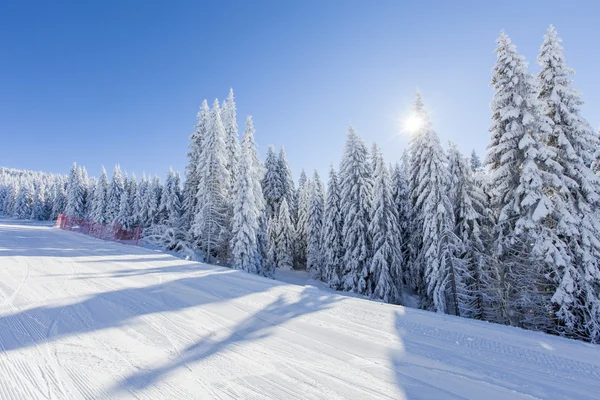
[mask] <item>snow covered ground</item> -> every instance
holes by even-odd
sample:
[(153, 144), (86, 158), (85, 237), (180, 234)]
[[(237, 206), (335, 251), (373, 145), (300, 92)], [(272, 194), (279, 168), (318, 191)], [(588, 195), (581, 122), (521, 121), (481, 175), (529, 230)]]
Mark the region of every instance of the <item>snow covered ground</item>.
[(136, 398), (217, 399), (344, 399), (425, 399), (598, 399), (600, 395), (600, 346), (502, 326), (451, 317), (339, 295), (316, 287), (283, 283), (224, 268), (188, 262), (160, 252), (97, 240), (83, 235), (16, 221), (0, 221), (0, 399)]

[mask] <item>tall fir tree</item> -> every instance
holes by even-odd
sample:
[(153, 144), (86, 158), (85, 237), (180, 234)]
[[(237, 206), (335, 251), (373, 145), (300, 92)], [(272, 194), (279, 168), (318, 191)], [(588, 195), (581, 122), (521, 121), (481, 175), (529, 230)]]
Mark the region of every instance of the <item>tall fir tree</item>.
[(56, 177), (53, 187), (54, 198), (52, 210), (51, 218), (54, 219), (58, 218), (58, 215), (65, 213), (67, 201), (66, 185), (63, 177)]
[(283, 147), (281, 147), (278, 157), (279, 168), (279, 172), (281, 183), (281, 196), (286, 199), (290, 208), (290, 215), (294, 221), (297, 217), (297, 210), (296, 208), (297, 204), (295, 197), (296, 193), (291, 168), (287, 159), (285, 151)]
[(439, 137), (433, 128), (428, 114), (424, 107), (420, 93), (416, 93), (413, 111), (416, 119), (420, 121), (419, 126), (414, 132), (410, 150), (411, 154), (411, 171), (410, 186), (415, 228), (418, 233), (413, 239), (414, 263), (413, 275), (416, 279), (421, 297), (421, 307), (439, 312), (459, 315), (459, 302), (457, 290), (457, 261), (455, 257), (457, 241), (453, 232), (454, 225), (452, 205), (448, 195), (450, 182), (446, 156), (440, 144)]
[(297, 217), (296, 221), (291, 220), (295, 223), (295, 229), (296, 239), (294, 247), (294, 264), (296, 269), (305, 269), (307, 261), (307, 232), (309, 212), (309, 205), (310, 187), (311, 183), (308, 179), (304, 170), (301, 170), (296, 198), (297, 198)]
[(325, 195), (323, 185), (318, 173), (315, 169), (313, 176), (311, 188), (309, 195), (309, 202), (307, 226), (307, 272), (315, 278), (321, 280), (325, 275), (323, 268), (322, 238), (324, 206)]
[(85, 190), (83, 182), (82, 170), (74, 163), (70, 171), (67, 189), (67, 202), (65, 212), (68, 217), (85, 218)]
[(197, 195), (199, 180), (199, 169), (202, 152), (204, 147), (203, 143), (207, 135), (208, 120), (210, 115), (210, 110), (206, 99), (204, 99), (197, 115), (197, 121), (193, 132), (190, 136), (188, 158), (188, 163), (186, 167), (186, 178), (183, 191), (183, 202), (182, 206), (184, 210), (183, 222), (184, 228), (187, 232), (188, 240), (193, 241), (194, 234), (191, 228), (193, 223), (195, 214), (197, 210)]
[(397, 209), (392, 194), (389, 172), (382, 155), (375, 144), (373, 150), (374, 173), (373, 200), (369, 235), (372, 240), (372, 248), (373, 256), (370, 267), (371, 282), (370, 295), (389, 303), (402, 304), (402, 257), (400, 240), (401, 236), (399, 227)]
[(94, 198), (92, 202), (92, 209), (91, 220), (97, 223), (104, 224), (109, 222), (107, 214), (108, 197), (108, 193), (109, 185), (107, 176), (106, 171), (104, 167), (102, 167), (101, 175), (97, 181), (96, 186), (94, 194)]
[(278, 219), (275, 227), (276, 231), (277, 267), (283, 270), (292, 270), (294, 261), (293, 257), (294, 245), (296, 238), (294, 227), (291, 219), (288, 205), (286, 199), (283, 199), (280, 206)]
[(557, 166), (554, 171), (560, 178), (561, 186), (545, 187), (557, 213), (556, 231), (560, 238), (567, 243), (572, 262), (562, 264), (557, 263), (554, 276), (556, 289), (552, 298), (559, 321), (558, 331), (576, 337), (584, 337), (596, 342), (600, 341), (600, 225), (598, 219), (598, 207), (600, 200), (600, 181), (591, 168), (598, 140), (589, 123), (581, 116), (580, 107), (583, 103), (577, 90), (573, 88), (570, 76), (575, 72), (566, 64), (560, 39), (554, 27), (550, 26), (545, 36), (537, 61), (542, 68), (538, 75), (538, 99), (542, 102), (543, 113), (551, 121), (550, 132), (542, 138)]
[(220, 262), (226, 261), (230, 237), (231, 207), (228, 186), (230, 179), (227, 167), (227, 152), (225, 142), (225, 134), (220, 113), (219, 102), (215, 98), (207, 127), (207, 134), (203, 144), (203, 151), (199, 166), (199, 180), (197, 196), (198, 209), (195, 214), (193, 228), (195, 234), (198, 238), (198, 246), (204, 252), (206, 261), (210, 262), (212, 255), (216, 255)]
[(34, 185), (34, 189), (32, 209), (31, 219), (38, 220), (46, 220), (47, 218), (45, 199), (44, 195), (45, 193), (45, 183), (42, 177), (37, 179)]
[(322, 277), (323, 281), (327, 282), (330, 287), (336, 289), (342, 289), (342, 260), (344, 253), (342, 239), (343, 221), (341, 209), (341, 196), (338, 177), (332, 164), (330, 169), (326, 200), (323, 223), (323, 236), (322, 240), (323, 246), (323, 257), (324, 273)]
[(281, 175), (281, 164), (278, 159), (273, 146), (271, 144), (268, 148), (265, 163), (265, 173), (262, 182), (263, 193), (266, 203), (267, 218), (277, 217), (279, 212), (279, 206), (284, 196), (282, 176)]
[[(407, 173), (408, 166), (403, 164), (396, 163), (393, 169), (391, 181), (392, 194), (398, 219), (398, 227), (400, 236), (399, 239), (401, 252), (404, 263), (409, 257), (409, 245), (411, 238), (410, 224), (411, 218), (409, 192)], [(402, 158), (408, 160), (408, 154), (405, 154)], [(407, 280), (403, 273), (403, 280), (405, 284)]]
[(474, 149), (473, 148), (469, 161), (470, 167), (472, 171), (472, 172), (476, 172), (482, 167), (482, 163), (481, 160)]
[(456, 255), (460, 261), (460, 268), (457, 273), (456, 280), (461, 316), (480, 319), (484, 318), (485, 313), (484, 285), (487, 275), (487, 269), (482, 227), (485, 197), (483, 191), (475, 182), (473, 176), (473, 157), (466, 159), (454, 144), (450, 143), (448, 153), (448, 159), (450, 178), (450, 197), (454, 214), (454, 233), (461, 242), (462, 246)]
[(370, 275), (369, 271), (372, 254), (371, 242), (368, 232), (372, 202), (373, 186), (368, 157), (368, 151), (365, 144), (352, 127), (350, 126), (340, 167), (341, 210), (344, 219), (343, 226), (343, 244), (344, 248), (342, 286), (344, 290), (352, 290), (358, 293), (366, 294), (370, 285)]
[(556, 209), (545, 188), (553, 188), (562, 185), (560, 178), (554, 174), (553, 151), (539, 141), (551, 134), (550, 121), (542, 115), (539, 103), (536, 98), (537, 91), (534, 79), (527, 71), (527, 64), (503, 31), (497, 42), (497, 60), (492, 80), (495, 93), (491, 106), (493, 123), (490, 129), (492, 133), (486, 160), (491, 175), (492, 205), (497, 216), (497, 222), (494, 234), (495, 240), (496, 276), (498, 321), (533, 329), (550, 329), (553, 323), (549, 307), (552, 289), (551, 275), (571, 261), (565, 245), (552, 227), (556, 222)]
[(234, 195), (235, 181), (238, 175), (239, 170), (238, 165), (240, 157), (240, 144), (238, 136), (237, 113), (233, 89), (230, 89), (227, 100), (224, 103), (222, 110), (222, 118), (225, 134), (225, 142), (227, 153), (227, 167), (230, 179), (230, 195), (233, 200)]
[[(248, 117), (243, 137), (239, 160), (239, 175), (236, 180), (235, 196), (233, 211), (233, 223), (231, 245), (231, 264), (234, 268), (257, 274), (265, 275), (265, 268), (263, 254), (259, 246), (261, 200), (256, 196), (263, 191), (258, 183), (258, 176), (254, 170), (256, 166), (252, 152), (255, 147), (253, 136), (254, 132), (252, 120)], [(259, 188), (259, 193), (254, 192)]]
[(123, 181), (123, 191), (121, 196), (120, 203), (119, 211), (117, 215), (117, 222), (125, 229), (129, 229), (133, 227), (133, 221), (134, 211), (131, 200), (132, 191), (131, 187), (133, 183), (126, 173), (125, 173)]
[(17, 187), (17, 191), (14, 202), (13, 216), (19, 219), (30, 219), (32, 214), (33, 204), (34, 189), (32, 181), (29, 177), (21, 176), (18, 181)]
[(108, 195), (108, 201), (107, 205), (106, 212), (107, 223), (112, 224), (116, 219), (118, 215), (120, 207), (121, 201), (121, 197), (123, 193), (124, 189), (124, 184), (122, 175), (121, 170), (118, 163), (114, 168), (112, 178), (109, 186)]

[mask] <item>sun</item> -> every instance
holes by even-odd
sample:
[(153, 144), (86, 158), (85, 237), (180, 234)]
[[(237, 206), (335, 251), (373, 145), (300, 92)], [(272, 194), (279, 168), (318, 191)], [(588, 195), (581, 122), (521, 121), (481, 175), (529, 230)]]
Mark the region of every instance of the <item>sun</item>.
[(413, 133), (420, 129), (423, 125), (423, 119), (418, 116), (414, 114), (404, 120), (403, 123), (403, 129), (408, 132)]

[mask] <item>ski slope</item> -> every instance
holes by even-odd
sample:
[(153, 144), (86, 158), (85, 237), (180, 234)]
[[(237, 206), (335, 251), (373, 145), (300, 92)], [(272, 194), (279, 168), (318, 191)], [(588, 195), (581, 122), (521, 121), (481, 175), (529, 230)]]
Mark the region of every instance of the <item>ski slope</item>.
[(600, 399), (600, 346), (507, 327), (446, 316), (339, 295), (313, 287), (288, 284), (224, 268), (185, 261), (160, 252), (108, 242), (44, 226), (0, 219), (0, 399), (70, 399), (95, 398), (186, 399), (527, 399)]

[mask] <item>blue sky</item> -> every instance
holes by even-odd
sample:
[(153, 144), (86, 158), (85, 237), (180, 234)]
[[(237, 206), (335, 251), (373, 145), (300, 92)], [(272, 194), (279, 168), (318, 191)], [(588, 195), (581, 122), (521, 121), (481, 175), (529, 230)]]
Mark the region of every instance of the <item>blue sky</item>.
[(142, 171), (164, 175), (169, 166), (184, 172), (187, 144), (201, 100), (223, 99), (231, 86), (235, 92), (240, 128), (247, 114), (253, 114), (261, 156), (269, 144), (284, 145), (296, 179), (301, 168), (325, 172), (331, 162), (338, 164), (350, 122), (369, 143), (377, 140), (389, 162), (398, 159), (408, 140), (399, 134), (401, 118), (407, 113), (415, 90), (420, 88), (442, 141), (454, 140), (466, 154), (475, 149), (483, 156), (489, 137), (491, 89), (489, 85), (494, 60), (495, 39), (504, 28), (536, 74), (535, 58), (547, 27), (553, 23), (564, 41), (567, 61), (577, 72), (574, 85), (583, 92), (584, 114), (596, 129), (600, 124), (599, 44), (596, 36), (599, 7), (596, 2), (532, 1), (316, 1), (38, 1), (26, 0), (0, 3), (0, 166), (66, 173), (73, 161), (85, 165), (92, 176), (98, 174), (102, 164), (110, 170), (118, 161), (124, 170), (141, 175)]

